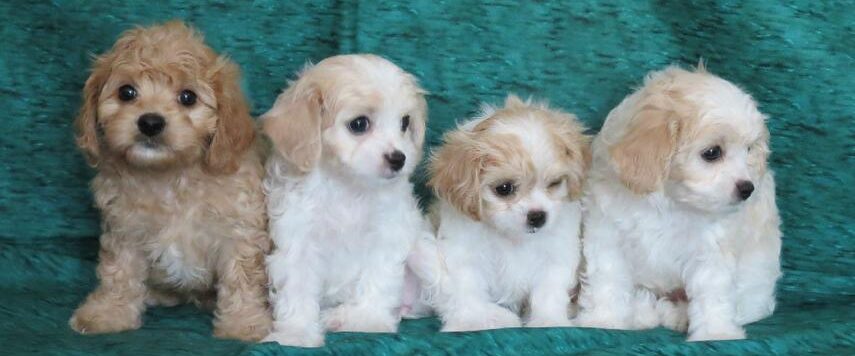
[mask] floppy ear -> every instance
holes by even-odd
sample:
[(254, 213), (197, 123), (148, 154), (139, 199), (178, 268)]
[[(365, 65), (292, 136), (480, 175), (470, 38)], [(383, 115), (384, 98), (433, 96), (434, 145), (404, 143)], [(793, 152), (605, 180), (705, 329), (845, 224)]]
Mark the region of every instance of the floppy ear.
[(217, 101), (216, 113), (217, 117), (217, 126), (205, 157), (205, 165), (211, 172), (228, 174), (235, 172), (239, 167), (240, 160), (245, 151), (252, 145), (255, 137), (254, 124), (249, 112), (249, 109), (239, 85), (240, 74), (236, 65), (224, 57), (219, 57), (214, 67), (211, 80)]
[(97, 166), (100, 160), (100, 155), (99, 126), (97, 114), (99, 99), (103, 87), (111, 72), (111, 66), (112, 58), (109, 54), (104, 56), (98, 57), (93, 65), (93, 69), (84, 86), (83, 93), (83, 103), (74, 123), (76, 144), (83, 152), (88, 163), (92, 166)]
[(571, 169), (568, 184), (568, 194), (572, 200), (578, 199), (582, 196), (585, 180), (587, 176), (587, 172), (591, 164), (591, 160), (590, 137), (576, 132), (575, 137), (571, 137), (565, 144), (569, 147), (576, 147), (568, 149), (570, 162)]
[(475, 220), (480, 221), (481, 206), (480, 187), (480, 175), (484, 164), (482, 153), (478, 150), (476, 141), (472, 136), (472, 132), (456, 131), (448, 135), (443, 146), (432, 156), (429, 169), (431, 174), (428, 186), (432, 187), (437, 196), (449, 202), (459, 210)]
[(628, 130), (623, 136), (618, 143), (609, 148), (609, 152), (618, 172), (620, 179), (625, 186), (637, 194), (647, 194), (659, 190), (668, 174), (671, 158), (676, 148), (679, 127), (673, 112), (651, 107), (643, 107), (631, 120)]
[(554, 140), (559, 145), (558, 149), (564, 154), (562, 159), (566, 160), (568, 167), (568, 194), (573, 201), (581, 196), (586, 175), (591, 163), (590, 137), (583, 134), (584, 128), (580, 125), (577, 117), (572, 114), (562, 113), (555, 117), (557, 125), (551, 131), (554, 135)]
[(305, 173), (310, 171), (320, 159), (322, 147), (321, 131), (322, 117), (321, 108), (323, 104), (319, 89), (314, 86), (305, 75), (278, 97), (272, 108), (262, 116), (264, 132), (271, 140), (277, 152), (293, 165), (301, 172)]

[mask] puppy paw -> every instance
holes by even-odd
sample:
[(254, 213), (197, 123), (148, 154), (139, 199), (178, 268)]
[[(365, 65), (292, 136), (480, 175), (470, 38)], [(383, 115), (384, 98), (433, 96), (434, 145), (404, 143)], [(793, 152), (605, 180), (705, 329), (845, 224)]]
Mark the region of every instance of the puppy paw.
[(574, 319), (571, 322), (573, 326), (589, 328), (616, 329), (621, 329), (625, 330), (630, 329), (629, 324), (623, 318), (619, 318), (613, 315), (599, 315), (591, 313), (582, 312)]
[(534, 328), (561, 327), (566, 327), (573, 326), (568, 318), (554, 317), (550, 318), (542, 317), (540, 318), (533, 318), (527, 322), (526, 321), (525, 327)]
[(274, 342), (280, 345), (285, 346), (303, 347), (307, 348), (314, 347), (320, 347), (324, 345), (324, 341), (323, 334), (318, 332), (307, 330), (292, 329), (290, 330), (278, 330), (271, 333), (262, 339), (261, 342)]
[(516, 314), (502, 307), (496, 306), (487, 311), (477, 312), (454, 316), (446, 320), (442, 330), (444, 332), (460, 332), (521, 327), (521, 320)]
[(689, 321), (685, 302), (676, 302), (660, 301), (657, 305), (657, 310), (660, 315), (663, 327), (679, 332), (684, 333), (687, 331)]
[(214, 336), (218, 338), (233, 339), (252, 342), (260, 340), (270, 332), (271, 324), (271, 320), (270, 316), (264, 315), (257, 315), (254, 317), (241, 317), (237, 316), (225, 317), (218, 317), (214, 322)]
[(322, 319), (326, 329), (330, 331), (343, 332), (395, 333), (397, 330), (400, 319), (393, 316), (393, 314), (386, 311), (362, 307), (357, 307), (346, 305), (342, 305), (325, 311)]
[(745, 339), (746, 335), (744, 329), (735, 325), (726, 325), (728, 326), (708, 327), (699, 328), (689, 335), (688, 341), (692, 342), (697, 341), (733, 340), (738, 340)]
[(94, 301), (89, 301), (77, 309), (69, 321), (69, 325), (72, 329), (81, 334), (94, 334), (111, 333), (137, 329), (141, 326), (142, 322), (141, 313), (140, 309), (132, 306), (124, 305), (119, 305), (116, 303), (105, 303)]

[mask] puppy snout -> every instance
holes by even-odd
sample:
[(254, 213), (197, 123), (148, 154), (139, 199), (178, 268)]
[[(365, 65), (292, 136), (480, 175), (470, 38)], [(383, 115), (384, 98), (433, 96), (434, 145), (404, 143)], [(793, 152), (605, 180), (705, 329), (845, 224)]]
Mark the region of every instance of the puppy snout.
[(748, 199), (752, 194), (755, 188), (751, 181), (741, 180), (736, 183), (736, 192), (738, 197), (743, 201)]
[(547, 213), (543, 211), (539, 210), (536, 210), (528, 212), (527, 217), (527, 223), (530, 227), (535, 228), (539, 228), (543, 226), (546, 222), (547, 218)]
[(137, 121), (137, 125), (140, 132), (148, 137), (152, 137), (157, 135), (162, 132), (166, 124), (164, 117), (158, 114), (154, 113), (147, 113), (140, 116)]
[(398, 171), (404, 166), (406, 159), (405, 154), (398, 150), (392, 152), (384, 155), (384, 157), (392, 171)]

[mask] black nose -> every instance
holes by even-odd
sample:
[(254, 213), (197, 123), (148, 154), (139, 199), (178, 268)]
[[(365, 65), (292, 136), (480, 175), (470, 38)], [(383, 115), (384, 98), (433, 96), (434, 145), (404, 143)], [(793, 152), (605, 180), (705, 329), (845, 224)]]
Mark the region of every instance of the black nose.
[(385, 154), (384, 157), (388, 163), (390, 168), (394, 171), (398, 171), (405, 165), (406, 157), (400, 150), (396, 150), (389, 154)]
[(543, 211), (538, 210), (534, 211), (530, 211), (527, 215), (527, 223), (530, 227), (534, 228), (538, 228), (542, 227), (545, 223), (547, 218), (547, 214)]
[(156, 135), (162, 132), (166, 124), (165, 119), (161, 115), (153, 113), (147, 113), (139, 116), (137, 123), (139, 131), (145, 135), (151, 137)]
[(738, 181), (736, 184), (737, 195), (743, 200), (747, 200), (752, 194), (755, 188), (752, 181)]

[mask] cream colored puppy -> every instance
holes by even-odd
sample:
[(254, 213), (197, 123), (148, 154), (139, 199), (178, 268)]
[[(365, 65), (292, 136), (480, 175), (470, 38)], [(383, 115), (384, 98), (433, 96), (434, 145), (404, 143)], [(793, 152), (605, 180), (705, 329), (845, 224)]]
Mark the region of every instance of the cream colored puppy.
[(267, 260), (271, 283), (271, 300), (274, 310), (274, 329), (266, 340), (294, 346), (321, 346), (326, 331), (395, 332), (399, 323), (406, 259), (414, 239), (429, 232), (413, 193), (409, 177), (420, 160), (425, 131), (426, 100), (415, 78), (387, 60), (373, 55), (343, 55), (329, 58), (305, 69), (263, 117), (265, 131), (276, 149), (267, 163), (267, 175), (264, 185), (267, 192), (271, 234), (276, 247)]
[(70, 319), (70, 327), (84, 334), (115, 332), (140, 328), (145, 306), (191, 302), (215, 308), (214, 332), (215, 336), (257, 341), (268, 333), (271, 320), (267, 302), (264, 258), (270, 247), (266, 226), (265, 202), (262, 187), (263, 167), (256, 145), (254, 124), (240, 89), (238, 67), (206, 46), (200, 35), (179, 21), (133, 30), (124, 33), (109, 52), (99, 57), (84, 88), (84, 103), (76, 122), (78, 144), (98, 172), (92, 183), (96, 206), (101, 210), (102, 230), (98, 268), (99, 286), (88, 296)]
[[(524, 102), (515, 96), (509, 96), (503, 108), (487, 107), (480, 116), (446, 135), (444, 145), (435, 152), (430, 166), (432, 186), (439, 198), (432, 211), (437, 231), (436, 241), (420, 240), (409, 265), (424, 279), (429, 302), (439, 312), (444, 324), (443, 331), (465, 331), (521, 326), (536, 327), (567, 326), (571, 292), (577, 284), (576, 273), (580, 258), (580, 240), (581, 204), (578, 200), (589, 159), (588, 138), (582, 134), (583, 129), (574, 116), (551, 109), (544, 104)], [(521, 320), (523, 305), (528, 307)]]
[(779, 258), (781, 243), (773, 177), (766, 165), (769, 135), (762, 115), (751, 97), (734, 85), (709, 73), (702, 67), (692, 72), (674, 67), (648, 75), (643, 87), (627, 98), (611, 112), (593, 144), (593, 166), (586, 186), (584, 232), (584, 256), (587, 263), (579, 304), (582, 309), (576, 323), (585, 326), (627, 329), (650, 328), (662, 324), (678, 330), (688, 329), (690, 340), (740, 339), (745, 337), (742, 325), (770, 316), (775, 306), (775, 284), (780, 275)]

